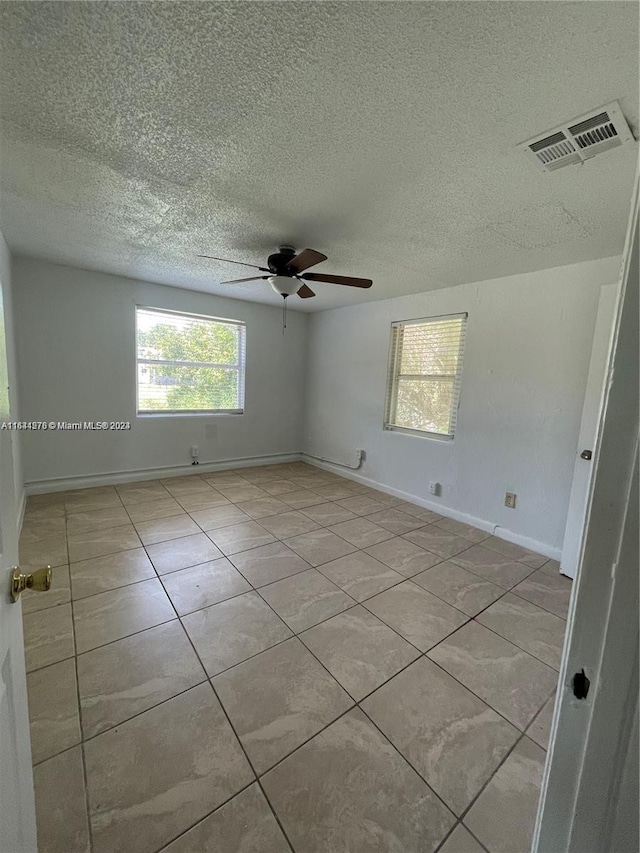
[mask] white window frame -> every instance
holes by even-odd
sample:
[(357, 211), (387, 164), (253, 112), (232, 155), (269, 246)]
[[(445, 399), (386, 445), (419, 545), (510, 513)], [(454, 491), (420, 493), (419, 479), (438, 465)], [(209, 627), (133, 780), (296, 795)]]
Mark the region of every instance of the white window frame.
[[(174, 310), (135, 304), (135, 311), (136, 411), (138, 418), (211, 416), (244, 415), (245, 409), (246, 335), (246, 325), (245, 321), (221, 318)], [(202, 321), (235, 326), (239, 331), (238, 363), (233, 364), (220, 364), (209, 362), (193, 362), (142, 358), (138, 357), (138, 311), (144, 311), (176, 317), (193, 318)], [(234, 370), (238, 371), (238, 399), (241, 407), (234, 409), (215, 409), (141, 410), (139, 396), (139, 364), (160, 365), (166, 365), (180, 367), (200, 367), (217, 369)]]
[[(467, 312), (392, 322), (391, 328), (383, 428), (390, 431), (445, 441), (453, 441), (457, 424), (457, 416), (460, 400), (461, 382), (468, 316)], [(440, 377), (434, 374), (415, 374), (410, 377), (417, 380), (423, 379), (429, 381), (440, 378), (453, 379), (453, 394), (450, 421), (450, 433), (443, 433), (400, 426), (395, 424), (399, 379), (408, 377), (399, 373), (402, 356), (402, 337), (401, 330), (408, 326), (423, 325), (454, 319), (462, 320), (456, 373)]]

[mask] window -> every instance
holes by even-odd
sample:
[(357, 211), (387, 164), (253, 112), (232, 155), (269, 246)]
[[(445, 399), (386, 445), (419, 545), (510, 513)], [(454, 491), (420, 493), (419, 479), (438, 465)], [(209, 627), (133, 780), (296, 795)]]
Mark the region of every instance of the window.
[(430, 434), (450, 438), (454, 436), (460, 389), (461, 374), (467, 315), (461, 314), (392, 323), (389, 366), (384, 425), (386, 429)]
[(245, 324), (240, 322), (136, 306), (137, 374), (137, 410), (139, 415), (217, 413), (242, 414), (244, 406), (245, 342)]

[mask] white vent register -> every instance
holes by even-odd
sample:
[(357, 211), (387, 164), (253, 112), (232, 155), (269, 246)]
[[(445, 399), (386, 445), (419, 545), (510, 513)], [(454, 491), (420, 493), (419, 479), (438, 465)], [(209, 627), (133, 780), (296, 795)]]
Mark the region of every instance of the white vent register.
[(625, 119), (618, 102), (615, 101), (585, 115), (581, 116), (516, 146), (524, 151), (527, 158), (544, 171), (551, 172), (568, 165), (579, 164), (599, 154), (628, 142), (633, 142), (634, 138)]

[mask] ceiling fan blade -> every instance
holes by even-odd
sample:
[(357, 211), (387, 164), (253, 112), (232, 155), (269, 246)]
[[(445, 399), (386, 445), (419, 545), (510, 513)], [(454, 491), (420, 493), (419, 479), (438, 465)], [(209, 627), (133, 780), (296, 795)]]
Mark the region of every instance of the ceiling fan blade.
[(268, 276), (261, 276), (259, 277), (253, 276), (249, 277), (235, 280), (229, 280), (220, 282), (220, 284), (224, 284), (237, 283), (252, 281), (257, 280), (264, 280), (270, 277)]
[(270, 270), (259, 266), (243, 262), (240, 262), (228, 259), (221, 258), (213, 256), (201, 255), (197, 255), (197, 257), (217, 260), (225, 262), (231, 263), (248, 266), (260, 270), (264, 272), (270, 272)]
[(310, 298), (316, 295), (306, 284), (302, 284), (301, 288), (297, 291), (297, 295), (303, 298)]
[(301, 276), (302, 279), (310, 281), (332, 283), (362, 288), (370, 288), (373, 284), (372, 280), (368, 279), (333, 275), (308, 273)]
[(297, 254), (287, 265), (287, 270), (295, 275), (297, 275), (307, 269), (327, 259), (327, 256), (312, 249), (306, 248)]

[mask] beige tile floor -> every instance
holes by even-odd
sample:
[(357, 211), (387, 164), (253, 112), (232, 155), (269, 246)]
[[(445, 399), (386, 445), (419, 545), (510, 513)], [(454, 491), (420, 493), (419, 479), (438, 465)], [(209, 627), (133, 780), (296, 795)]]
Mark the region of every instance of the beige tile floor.
[(23, 603), (28, 685), (40, 853), (434, 853), (528, 853), (551, 721), (570, 587), (553, 562), (479, 530), (299, 462), (90, 489), (29, 498), (21, 542), (22, 566), (55, 565), (53, 587), (48, 594), (25, 593)]

